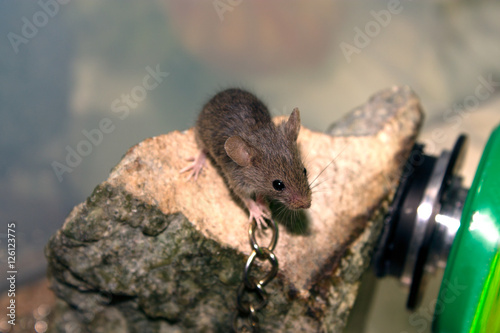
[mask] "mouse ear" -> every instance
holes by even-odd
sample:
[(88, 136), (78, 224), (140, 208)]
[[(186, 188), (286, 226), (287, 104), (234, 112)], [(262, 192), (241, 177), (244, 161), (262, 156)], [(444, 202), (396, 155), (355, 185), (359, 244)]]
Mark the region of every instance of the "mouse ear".
[(300, 112), (298, 108), (294, 108), (285, 126), (285, 132), (287, 139), (291, 141), (295, 141), (297, 140), (300, 129)]
[(224, 147), (227, 154), (234, 162), (241, 166), (248, 166), (251, 162), (256, 153), (255, 149), (248, 144), (239, 136), (235, 135), (228, 138), (225, 143)]

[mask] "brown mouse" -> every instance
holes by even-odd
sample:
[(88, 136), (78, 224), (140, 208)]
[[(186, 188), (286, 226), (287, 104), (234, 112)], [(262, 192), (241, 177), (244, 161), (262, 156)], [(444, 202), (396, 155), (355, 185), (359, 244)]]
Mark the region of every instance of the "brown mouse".
[(307, 177), (307, 172), (301, 160), (297, 142), (300, 126), (300, 113), (296, 107), (286, 122), (275, 125), (266, 106), (255, 95), (240, 89), (227, 89), (215, 95), (203, 108), (196, 122), (195, 131), (196, 141), (200, 150), (198, 157), (190, 159), (193, 163), (182, 169), (181, 173), (191, 171), (188, 179), (193, 176), (196, 180), (202, 169), (208, 155), (220, 169), (232, 191), (243, 201), (250, 213), (250, 221), (254, 218), (262, 228), (266, 225), (264, 218), (272, 218), (267, 200), (277, 200), (289, 209), (293, 210), (309, 208), (311, 204), (311, 191)]

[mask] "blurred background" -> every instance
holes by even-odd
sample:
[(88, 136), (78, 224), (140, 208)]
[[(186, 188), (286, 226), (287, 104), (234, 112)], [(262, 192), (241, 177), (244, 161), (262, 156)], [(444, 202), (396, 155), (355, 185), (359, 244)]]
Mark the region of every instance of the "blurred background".
[[(6, 237), (8, 223), (15, 222), (17, 237), (17, 291), (27, 296), (22, 303), (18, 297), (18, 315), (25, 314), (16, 329), (43, 332), (47, 329), (42, 323), (54, 301), (44, 280), (45, 272), (44, 246), (74, 206), (84, 200), (130, 147), (146, 138), (191, 127), (202, 105), (218, 90), (232, 86), (245, 87), (265, 101), (274, 115), (289, 114), (294, 107), (300, 107), (303, 125), (314, 130), (325, 131), (329, 125), (377, 91), (396, 84), (410, 85), (420, 97), (427, 116), (419, 140), (427, 144), (427, 152), (434, 154), (451, 147), (458, 134), (464, 132), (470, 135), (470, 145), (463, 171), (466, 185), (470, 184), (482, 150), (491, 131), (500, 121), (500, 2), (486, 1), (328, 1), (264, 0), (150, 1), (41, 0), (36, 1), (0, 1), (0, 265), (7, 268)], [(438, 285), (432, 285), (416, 316), (404, 310), (406, 293), (394, 279), (376, 281), (367, 273), (349, 332), (428, 332)], [(1, 309), (5, 303), (7, 290), (6, 269), (0, 269)], [(0, 331), (7, 332), (10, 328), (3, 315), (0, 319)]]

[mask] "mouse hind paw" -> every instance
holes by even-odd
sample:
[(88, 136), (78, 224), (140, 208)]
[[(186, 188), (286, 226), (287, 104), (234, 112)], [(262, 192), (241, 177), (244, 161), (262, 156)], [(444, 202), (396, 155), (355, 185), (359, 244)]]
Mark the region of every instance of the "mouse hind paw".
[(198, 178), (205, 164), (206, 160), (206, 154), (202, 151), (200, 151), (197, 157), (191, 157), (187, 159), (188, 161), (193, 162), (179, 171), (181, 173), (185, 173), (189, 171), (190, 171), (188, 176), (186, 180), (190, 180), (192, 177), (196, 181)]

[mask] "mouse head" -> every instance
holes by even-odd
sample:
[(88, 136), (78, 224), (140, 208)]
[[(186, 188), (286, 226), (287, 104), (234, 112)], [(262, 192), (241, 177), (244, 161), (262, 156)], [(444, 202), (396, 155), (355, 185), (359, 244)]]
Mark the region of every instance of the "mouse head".
[(279, 201), (290, 209), (302, 209), (309, 208), (311, 204), (311, 192), (307, 177), (307, 172), (301, 160), (297, 140), (300, 129), (300, 113), (296, 107), (287, 121), (277, 126), (270, 124), (270, 128), (259, 133), (255, 133), (257, 138), (253, 145), (238, 136), (232, 136), (227, 139), (224, 147), (228, 156), (241, 167), (241, 173), (244, 178), (243, 182), (246, 186), (251, 187), (251, 192)]

